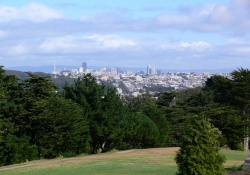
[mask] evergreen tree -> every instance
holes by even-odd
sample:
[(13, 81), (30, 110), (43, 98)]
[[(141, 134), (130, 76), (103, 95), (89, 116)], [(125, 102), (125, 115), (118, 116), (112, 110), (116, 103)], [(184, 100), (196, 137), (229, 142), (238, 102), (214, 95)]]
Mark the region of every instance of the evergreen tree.
[(234, 85), (233, 94), (232, 92), (234, 99), (233, 101), (235, 106), (239, 108), (244, 124), (245, 129), (243, 134), (241, 135), (244, 136), (244, 147), (245, 151), (248, 151), (249, 149), (249, 137), (250, 131), (249, 133), (250, 122), (249, 118), (250, 114), (250, 70), (241, 68), (236, 71), (234, 71), (231, 73)]
[(40, 77), (36, 75), (29, 73), (28, 72), (29, 78), (20, 83), (23, 90), (21, 98), (22, 102), (23, 109), (20, 111), (19, 116), (15, 119), (15, 123), (19, 126), (19, 135), (22, 135), (30, 137), (30, 144), (38, 147), (39, 156), (42, 156), (40, 143), (39, 141), (39, 137), (44, 134), (43, 127), (43, 116), (41, 116), (41, 114), (45, 109), (45, 105), (44, 105), (49, 98), (54, 94), (56, 90), (56, 86), (49, 80), (49, 77)]
[(124, 134), (122, 141), (119, 146), (121, 146), (117, 148), (125, 149), (140, 148), (147, 148), (154, 147), (154, 146), (157, 141), (158, 136), (159, 138), (159, 132), (157, 127), (155, 123), (147, 116), (141, 113), (137, 113), (131, 112), (126, 115), (125, 123), (126, 121), (125, 126), (123, 130), (123, 134)]
[(192, 123), (187, 130), (183, 138), (181, 147), (175, 159), (178, 166), (178, 175), (221, 175), (225, 174), (225, 169), (224, 171), (223, 163), (225, 160), (225, 156), (219, 154), (219, 150), (220, 150), (218, 138), (220, 137), (220, 133), (217, 128), (213, 128), (209, 122), (203, 119), (195, 118)]
[(84, 115), (86, 115), (89, 126), (92, 144), (92, 153), (96, 153), (100, 150), (103, 152), (112, 149), (116, 145), (116, 141), (121, 139), (123, 127), (122, 123), (124, 118), (124, 111), (123, 104), (120, 98), (116, 93), (116, 90), (112, 88), (108, 88), (105, 93), (105, 89), (104, 85), (98, 85), (95, 78), (90, 74), (86, 74), (83, 78), (79, 78), (75, 81), (73, 85), (65, 84), (64, 91), (65, 97), (71, 99), (75, 102), (79, 104), (84, 111)]
[(82, 153), (89, 153), (89, 140), (90, 142), (89, 129), (87, 119), (84, 115), (82, 108), (77, 104), (68, 99), (63, 98), (60, 94), (55, 94), (48, 99), (44, 101), (43, 106), (44, 104), (44, 110), (40, 115), (40, 119), (43, 124), (40, 128), (43, 134), (38, 136), (38, 140), (40, 147), (41, 151), (40, 153), (43, 157), (48, 158), (54, 158), (60, 155), (68, 157), (69, 156), (73, 156)]
[(29, 138), (24, 135), (19, 135), (19, 130), (20, 128), (16, 121), (22, 108), (20, 97), (22, 90), (18, 83), (18, 81), (16, 77), (12, 75), (5, 75), (4, 69), (0, 65), (0, 165), (8, 165), (34, 159), (36, 156), (33, 147), (29, 145)]

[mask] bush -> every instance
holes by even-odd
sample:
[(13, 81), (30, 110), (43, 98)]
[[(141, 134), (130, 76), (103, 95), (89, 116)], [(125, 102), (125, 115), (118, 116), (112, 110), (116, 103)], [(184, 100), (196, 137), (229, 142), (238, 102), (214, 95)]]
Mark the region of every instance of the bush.
[(176, 158), (176, 162), (178, 165), (178, 175), (225, 175), (225, 170), (223, 166), (223, 162), (225, 161), (225, 156), (219, 154), (220, 147), (219, 146), (220, 144), (218, 140), (220, 133), (217, 128), (212, 128), (211, 124), (207, 120), (195, 118), (190, 126), (186, 128), (190, 128), (184, 133), (183, 142), (180, 150), (177, 154)]

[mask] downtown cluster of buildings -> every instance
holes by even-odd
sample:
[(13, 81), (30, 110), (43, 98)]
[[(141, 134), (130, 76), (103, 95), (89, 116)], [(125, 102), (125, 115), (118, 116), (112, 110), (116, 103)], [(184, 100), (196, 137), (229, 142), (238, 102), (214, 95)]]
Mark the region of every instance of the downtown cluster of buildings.
[[(169, 92), (175, 90), (182, 90), (190, 88), (200, 87), (204, 85), (206, 81), (211, 75), (207, 72), (199, 74), (192, 72), (169, 72), (165, 74), (161, 73), (161, 71), (154, 68), (149, 65), (147, 67), (146, 74), (144, 70), (134, 73), (131, 71), (124, 71), (118, 68), (102, 68), (98, 70), (91, 70), (87, 69), (87, 65), (84, 61), (79, 69), (65, 70), (56, 70), (55, 65), (52, 73), (52, 77), (56, 78), (60, 76), (64, 76), (72, 78), (77, 78), (82, 76), (85, 74), (90, 73), (96, 78), (98, 83), (107, 82), (117, 88), (117, 93), (123, 96), (131, 96), (135, 97), (144, 93), (148, 93), (153, 95), (153, 94), (161, 92)], [(219, 74), (226, 77), (230, 77), (230, 73)]]

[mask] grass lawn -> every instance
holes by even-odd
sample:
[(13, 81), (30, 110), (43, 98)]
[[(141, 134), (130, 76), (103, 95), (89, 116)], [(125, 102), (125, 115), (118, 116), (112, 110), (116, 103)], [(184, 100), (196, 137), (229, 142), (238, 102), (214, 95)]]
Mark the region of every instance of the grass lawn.
[[(175, 155), (178, 148), (156, 148), (154, 149), (147, 149), (133, 150), (114, 152), (102, 154), (85, 156), (72, 158), (59, 159), (51, 160), (42, 160), (29, 162), (22, 164), (9, 166), (0, 168), (0, 174), (7, 175), (74, 175), (173, 175), (177, 172), (177, 167), (174, 160)], [(221, 150), (222, 154), (226, 155), (227, 160), (224, 167), (228, 167), (242, 164), (247, 156), (248, 152), (235, 151), (225, 150)]]

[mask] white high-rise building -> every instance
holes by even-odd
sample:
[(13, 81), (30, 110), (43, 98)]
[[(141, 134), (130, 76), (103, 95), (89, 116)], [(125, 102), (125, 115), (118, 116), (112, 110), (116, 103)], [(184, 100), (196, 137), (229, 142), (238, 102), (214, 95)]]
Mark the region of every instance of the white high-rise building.
[(147, 67), (147, 74), (150, 75), (151, 66), (149, 64)]
[(87, 70), (87, 63), (85, 62), (82, 63), (83, 72), (86, 72)]
[(54, 68), (52, 73), (53, 77), (53, 78), (57, 78), (60, 72), (60, 71), (56, 69), (56, 65), (54, 61)]
[(156, 73), (156, 69), (155, 68), (150, 66), (149, 64), (147, 67), (147, 74), (150, 75), (155, 75)]

